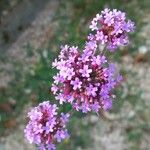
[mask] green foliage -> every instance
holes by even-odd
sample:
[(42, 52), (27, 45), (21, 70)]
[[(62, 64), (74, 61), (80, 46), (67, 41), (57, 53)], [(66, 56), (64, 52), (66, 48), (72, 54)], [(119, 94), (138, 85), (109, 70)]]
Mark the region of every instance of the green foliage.
[(139, 141), (142, 135), (142, 132), (141, 131), (137, 129), (134, 129), (129, 132), (128, 133), (128, 140), (131, 141)]

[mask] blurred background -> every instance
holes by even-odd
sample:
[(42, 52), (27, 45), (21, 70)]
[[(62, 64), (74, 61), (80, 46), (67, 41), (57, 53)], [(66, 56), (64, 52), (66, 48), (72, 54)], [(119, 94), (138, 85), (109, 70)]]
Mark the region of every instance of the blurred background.
[[(47, 99), (53, 102), (54, 98), (49, 90), (53, 81), (52, 77), (57, 72), (51, 66), (51, 62), (56, 58), (61, 44), (76, 45), (83, 46), (86, 37), (89, 32), (88, 26), (93, 17), (105, 7), (116, 8), (126, 12), (128, 17), (136, 23), (136, 30), (134, 34), (130, 35), (130, 46), (121, 48), (111, 56), (125, 80), (115, 92), (117, 96), (112, 109), (107, 115), (112, 119), (108, 121), (98, 117), (94, 114), (83, 115), (80, 113), (75, 113), (72, 117), (68, 127), (71, 134), (71, 138), (57, 145), (57, 150), (150, 150), (150, 0), (62, 0), (0, 0), (0, 150), (35, 150), (34, 146), (27, 143), (24, 139), (23, 134), (23, 130), (26, 123), (26, 116), (28, 109), (42, 101)], [(60, 108), (64, 111), (68, 110), (70, 106), (66, 105), (67, 106)]]

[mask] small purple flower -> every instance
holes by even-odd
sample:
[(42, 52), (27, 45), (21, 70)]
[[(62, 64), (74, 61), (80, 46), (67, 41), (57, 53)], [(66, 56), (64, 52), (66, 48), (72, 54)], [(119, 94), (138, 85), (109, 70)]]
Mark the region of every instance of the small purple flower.
[(56, 97), (56, 100), (59, 100), (59, 103), (62, 104), (63, 104), (64, 101), (65, 103), (65, 98), (63, 94), (59, 93)]
[(68, 51), (69, 47), (68, 45), (64, 45), (66, 46), (61, 46), (61, 52), (59, 56), (60, 59), (63, 59), (65, 57), (65, 53)]
[(51, 119), (49, 120), (51, 121), (47, 121), (46, 124), (43, 128), (47, 135), (50, 131), (51, 132), (55, 131), (53, 129), (56, 124), (56, 120), (57, 119), (53, 118)]
[(71, 82), (71, 85), (73, 85), (73, 89), (76, 90), (81, 88), (82, 83), (79, 79), (79, 78), (76, 77), (74, 81), (73, 79)]
[(69, 137), (67, 130), (58, 130), (55, 135), (54, 137), (56, 138), (57, 142), (60, 142), (64, 139)]
[(86, 89), (87, 91), (87, 95), (89, 96), (93, 96), (94, 98), (97, 94), (96, 93), (98, 89), (98, 88), (93, 86), (93, 85), (90, 84)]
[(108, 42), (108, 36), (106, 35), (101, 31), (97, 31), (96, 36), (95, 34), (96, 40), (97, 41), (101, 42), (101, 44), (104, 44)]
[(92, 40), (91, 40), (87, 42), (86, 42), (85, 46), (85, 50), (83, 51), (89, 51), (90, 50), (95, 51), (97, 47), (97, 45), (96, 41)]
[(57, 84), (62, 81), (63, 81), (63, 77), (58, 74), (57, 75), (53, 77), (55, 85), (56, 84)]
[(100, 108), (100, 106), (98, 102), (94, 102), (96, 103), (91, 104), (91, 108), (94, 112), (98, 112)]
[(89, 104), (83, 103), (81, 107), (82, 109), (83, 114), (84, 113), (88, 113), (86, 112), (91, 111), (91, 107), (90, 109)]
[(57, 147), (53, 144), (48, 144), (47, 146), (47, 150), (55, 150), (56, 148)]
[(79, 69), (79, 71), (82, 75), (84, 77), (88, 77), (86, 78), (90, 77), (90, 73), (92, 72), (92, 69), (90, 69), (89, 70), (88, 65), (84, 65), (83, 68), (84, 69)]
[(70, 48), (70, 52), (73, 53), (78, 53), (78, 47), (76, 46), (77, 47), (73, 46), (71, 47)]
[(105, 110), (109, 110), (112, 106), (112, 101), (109, 99), (102, 101), (103, 109)]
[(38, 150), (46, 150), (46, 148), (44, 144), (40, 144), (38, 148)]
[(63, 123), (64, 121), (65, 123), (69, 121), (70, 114), (68, 112), (67, 114), (61, 113), (61, 117), (60, 117)]
[(55, 95), (58, 90), (58, 87), (56, 85), (52, 84), (51, 90)]
[(93, 65), (97, 64), (95, 65), (101, 65), (107, 62), (106, 57), (102, 55), (102, 56), (99, 55), (94, 57), (93, 56), (92, 63)]
[(72, 68), (70, 69), (68, 69), (67, 72), (67, 79), (69, 80), (73, 79), (72, 78), (75, 74), (74, 69)]

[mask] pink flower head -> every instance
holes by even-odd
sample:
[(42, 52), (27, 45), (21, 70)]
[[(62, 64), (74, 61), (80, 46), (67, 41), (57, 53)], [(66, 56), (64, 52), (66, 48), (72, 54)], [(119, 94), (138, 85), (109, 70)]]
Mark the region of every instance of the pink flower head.
[(129, 43), (127, 33), (132, 32), (133, 32), (135, 27), (133, 22), (131, 20), (127, 20), (126, 22), (126, 17), (124, 12), (119, 11), (115, 9), (111, 10), (107, 8), (102, 11), (101, 10), (101, 14), (97, 14), (95, 18), (93, 19), (91, 23), (90, 28), (93, 31), (95, 31), (94, 37), (92, 40), (96, 41), (101, 44), (105, 44), (108, 49), (111, 50), (115, 49), (119, 46), (123, 46), (128, 44)]
[(58, 109), (56, 105), (50, 105), (48, 101), (44, 101), (46, 102), (41, 103), (36, 107), (31, 110), (28, 114), (29, 121), (25, 129), (24, 128), (24, 133), (27, 140), (31, 143), (38, 145), (40, 150), (44, 150), (46, 149), (50, 150), (54, 150), (56, 149), (54, 143), (55, 141), (59, 142), (66, 138), (68, 138), (68, 132), (66, 128), (66, 123), (68, 122), (69, 114), (61, 114), (59, 117), (57, 114), (57, 109)]
[[(63, 80), (59, 80), (59, 82), (54, 81), (55, 83), (53, 86), (52, 91), (56, 96), (56, 100), (58, 100), (61, 104), (66, 103), (70, 103), (74, 109), (78, 111), (80, 110), (85, 113), (90, 112), (88, 111), (93, 111), (97, 112), (101, 108), (106, 110), (111, 108), (112, 99), (111, 92), (114, 87), (115, 89), (115, 85), (120, 81), (118, 77), (118, 76), (115, 75), (116, 73), (114, 66), (114, 65), (108, 63), (106, 57), (102, 55), (96, 55), (93, 49), (95, 49), (95, 45), (93, 44), (86, 44), (86, 48), (84, 49), (83, 53), (80, 54), (78, 49), (75, 49), (75, 51), (72, 51), (72, 47), (68, 47), (68, 51), (60, 54), (66, 57), (60, 59), (60, 57), (58, 57), (57, 63), (59, 66), (59, 62), (64, 62), (64, 66), (58, 69), (59, 71), (57, 75), (58, 76), (62, 76)], [(63, 76), (62, 71), (62, 70), (66, 70), (65, 74)], [(68, 58), (73, 57), (74, 59), (73, 61)], [(54, 67), (58, 68), (57, 65)], [(55, 87), (56, 84), (57, 88), (53, 88)]]

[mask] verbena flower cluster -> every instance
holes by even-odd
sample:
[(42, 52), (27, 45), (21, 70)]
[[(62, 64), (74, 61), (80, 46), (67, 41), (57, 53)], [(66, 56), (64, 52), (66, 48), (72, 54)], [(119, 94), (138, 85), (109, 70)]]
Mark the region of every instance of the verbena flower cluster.
[[(92, 20), (90, 27), (92, 31), (88, 36), (82, 51), (76, 46), (70, 46), (66, 45), (61, 47), (60, 53), (57, 60), (56, 58), (52, 65), (52, 66), (58, 70), (58, 73), (54, 77), (54, 82), (52, 85), (51, 90), (55, 96), (55, 99), (61, 104), (68, 103), (72, 106), (73, 110), (80, 111), (84, 113), (88, 112), (93, 111), (99, 114), (100, 110), (109, 110), (112, 106), (112, 102), (115, 97), (112, 90), (118, 85), (122, 78), (117, 72), (114, 64), (109, 62), (108, 58), (104, 54), (106, 50), (113, 51), (120, 46), (126, 46), (129, 42), (128, 37), (128, 33), (134, 31), (134, 23), (130, 20), (126, 20), (125, 13), (114, 9), (111, 11), (110, 9), (106, 8)], [(25, 136), (27, 140), (31, 143), (38, 145), (39, 150), (56, 150), (55, 143), (60, 142), (65, 139), (69, 137), (66, 125), (69, 120), (70, 113), (64, 113), (58, 114), (57, 112), (58, 108), (56, 104), (51, 104), (46, 100), (45, 102), (41, 103), (36, 107), (31, 110), (28, 114), (29, 121), (24, 131)], [(99, 51), (99, 46), (103, 46), (105, 48), (103, 50)]]
[(95, 18), (92, 21), (90, 27), (91, 30), (96, 32), (94, 35), (94, 40), (101, 44), (105, 44), (107, 48), (107, 49), (112, 50), (116, 49), (119, 46), (123, 46), (128, 44), (129, 42), (127, 33), (134, 31), (134, 23), (130, 20), (126, 21), (126, 15), (124, 12), (118, 11), (115, 9), (111, 10), (107, 8), (102, 11), (101, 10), (101, 14), (97, 14)]
[(120, 81), (121, 77), (120, 75), (116, 75), (115, 68), (113, 64), (109, 64), (105, 56), (95, 55), (94, 55), (93, 51), (95, 45), (89, 45), (89, 42), (85, 47), (86, 51), (80, 54), (78, 48), (79, 47), (70, 47), (66, 45), (65, 46), (61, 48), (61, 52), (58, 59), (53, 63), (53, 67), (56, 67), (59, 71), (55, 77), (54, 75), (54, 84), (53, 84), (51, 89), (56, 96), (56, 100), (57, 100), (62, 104), (64, 103), (62, 102), (67, 102), (71, 104), (77, 111), (82, 110), (82, 112), (86, 113), (89, 111), (93, 111), (98, 112), (100, 108), (106, 110), (110, 108), (112, 104), (112, 97), (113, 99), (111, 92), (115, 85)]
[(57, 115), (57, 111), (58, 107), (57, 108), (56, 104), (52, 105), (47, 101), (41, 103), (36, 107), (31, 110), (28, 114), (29, 122), (26, 127), (24, 131), (26, 137), (30, 143), (33, 143), (39, 146), (40, 150), (45, 150), (46, 148), (49, 150), (55, 150), (55, 146), (54, 144), (57, 140), (57, 142), (61, 142), (64, 139), (69, 137), (68, 131), (67, 131), (66, 127), (66, 123), (67, 123), (69, 118), (69, 114), (67, 113), (68, 114), (61, 113), (61, 115)]

